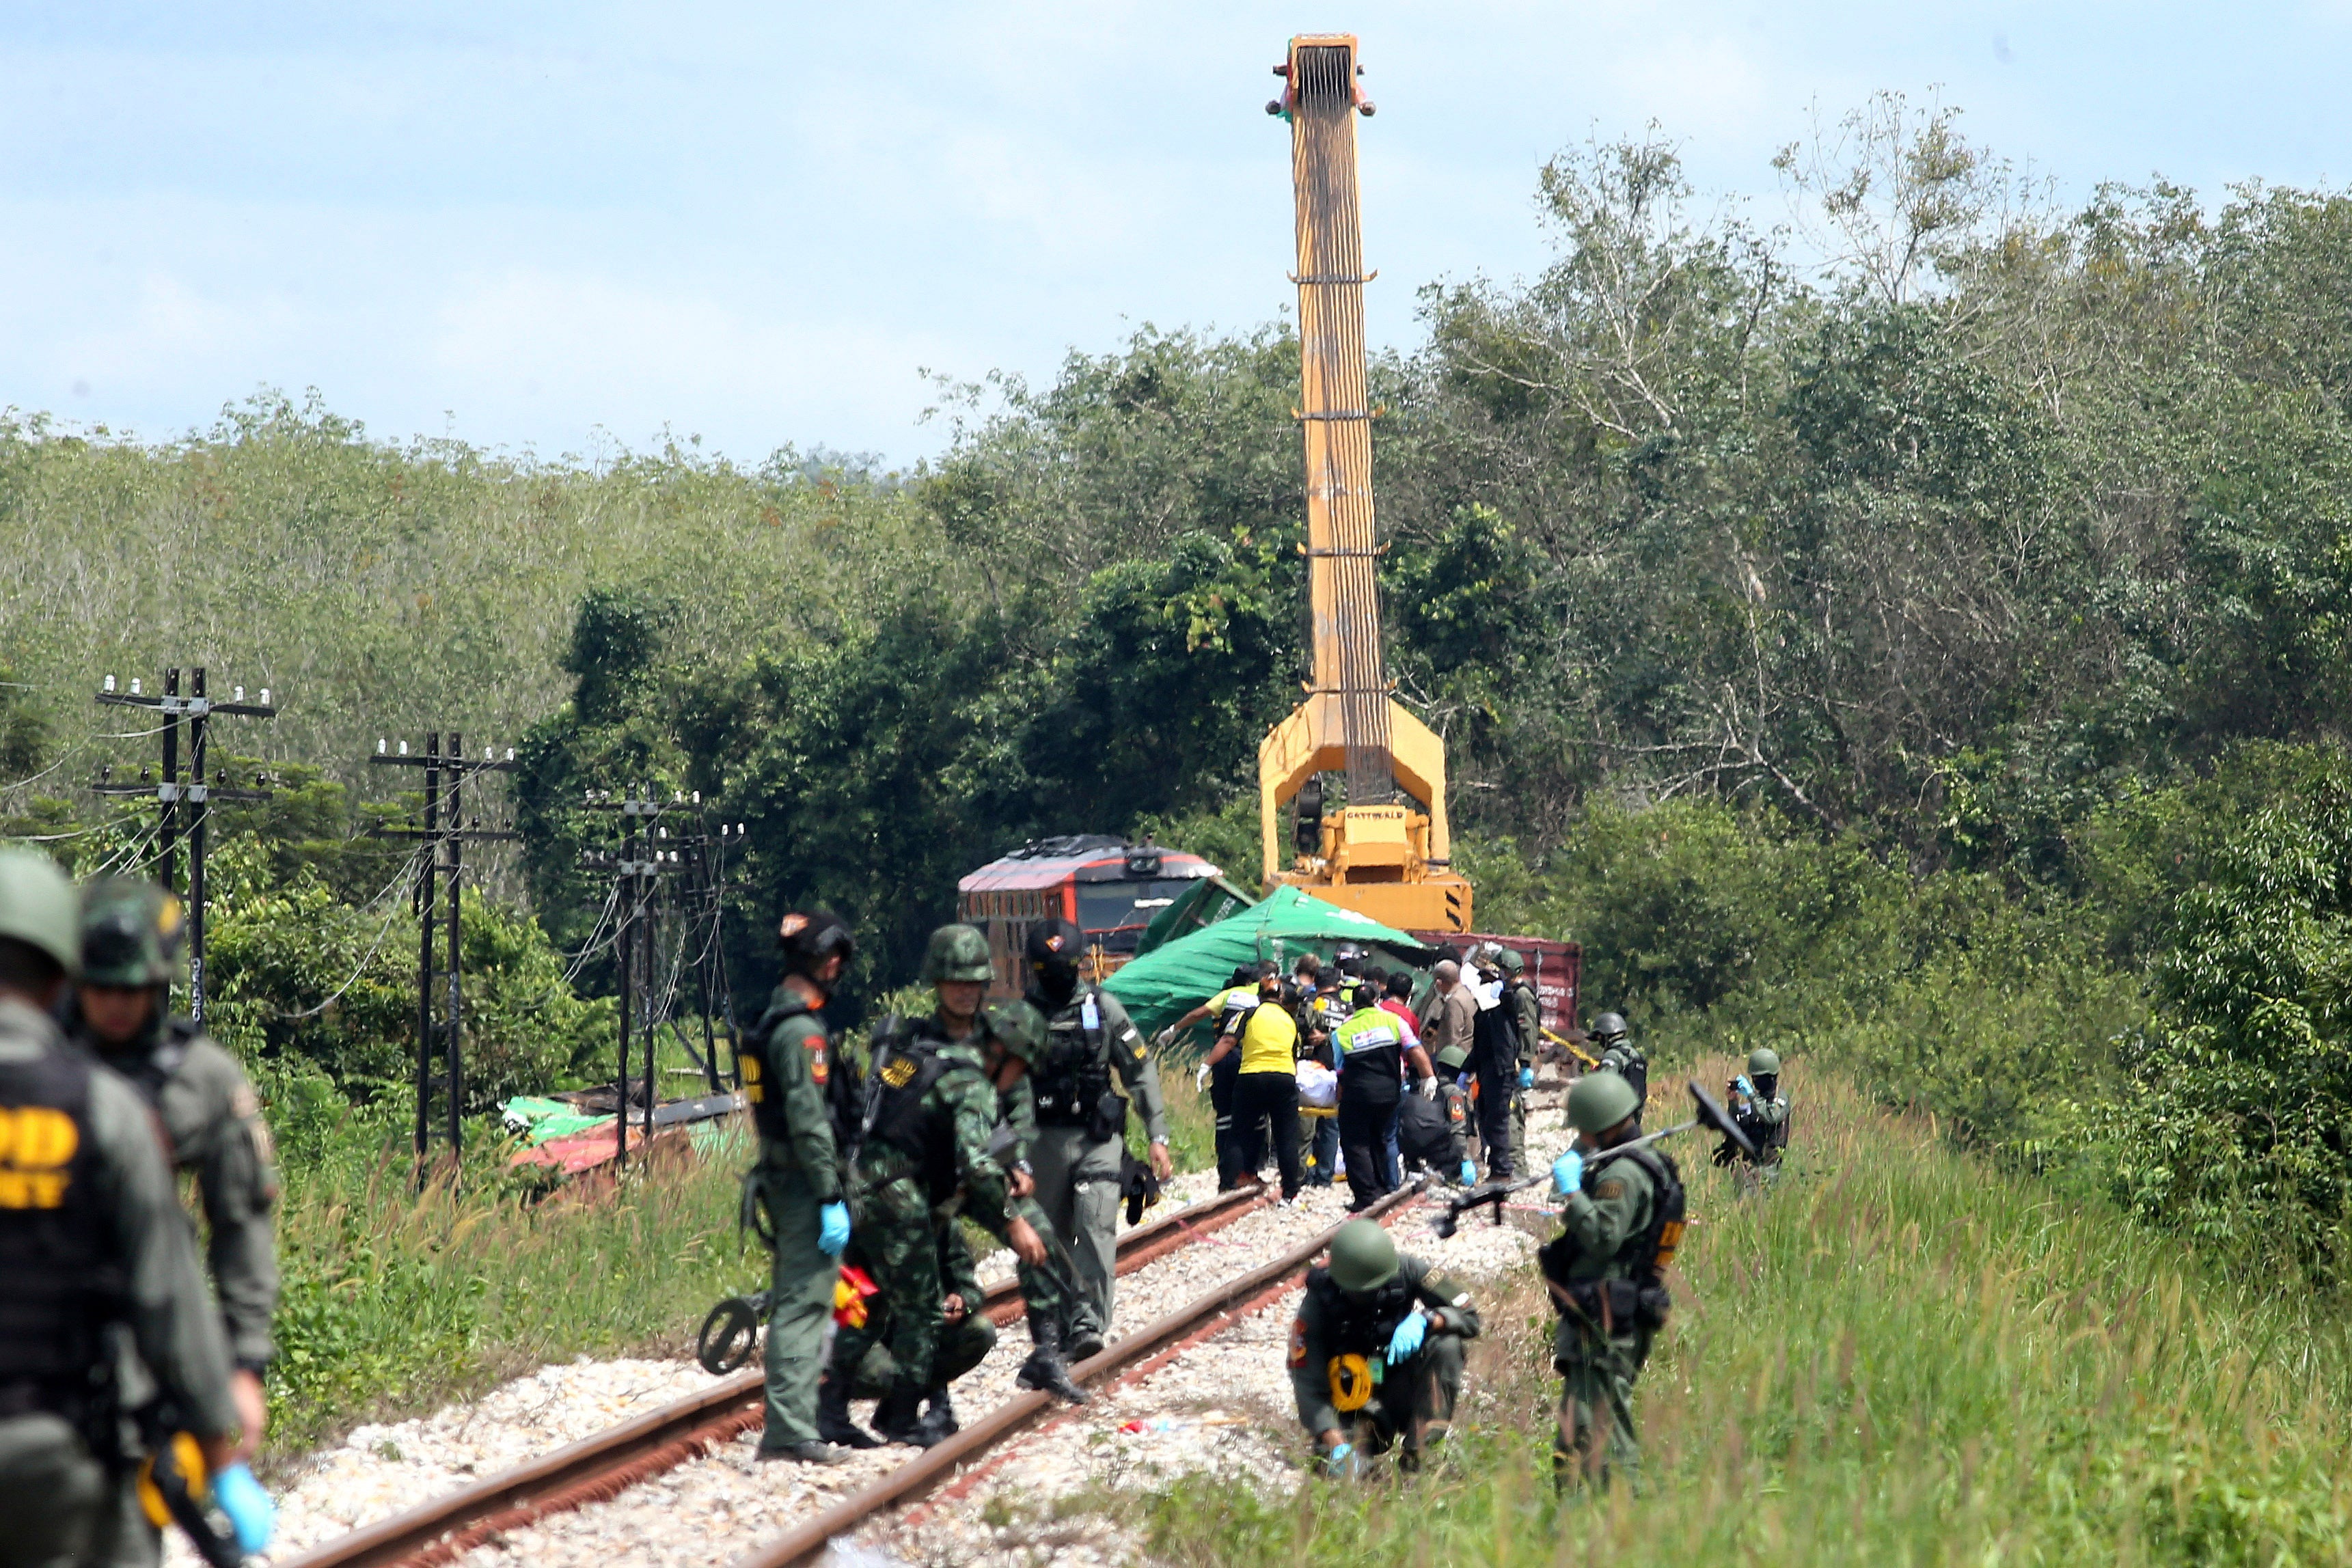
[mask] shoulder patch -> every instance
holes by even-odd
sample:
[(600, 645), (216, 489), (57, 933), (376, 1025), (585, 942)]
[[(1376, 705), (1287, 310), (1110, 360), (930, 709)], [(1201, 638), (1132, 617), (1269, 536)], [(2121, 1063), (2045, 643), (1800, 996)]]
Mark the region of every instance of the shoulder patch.
[(1594, 1197), (1602, 1199), (1612, 1199), (1623, 1196), (1626, 1190), (1626, 1184), (1621, 1179), (1612, 1177), (1600, 1181), (1594, 1190)]
[(1286, 1364), (1294, 1368), (1305, 1365), (1307, 1358), (1307, 1327), (1303, 1317), (1295, 1318), (1291, 1330)]
[(829, 1064), (830, 1053), (824, 1035), (813, 1033), (802, 1042), (809, 1054), (809, 1064), (812, 1079), (818, 1085), (825, 1085), (829, 1080)]
[(895, 1054), (883, 1067), (880, 1075), (886, 1085), (894, 1090), (903, 1088), (914, 1079), (919, 1068), (912, 1058), (902, 1054)]

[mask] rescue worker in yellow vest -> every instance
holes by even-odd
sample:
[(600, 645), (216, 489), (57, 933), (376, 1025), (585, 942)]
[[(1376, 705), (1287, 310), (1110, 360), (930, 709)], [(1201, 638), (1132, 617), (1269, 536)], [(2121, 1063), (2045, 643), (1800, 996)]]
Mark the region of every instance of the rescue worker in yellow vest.
[(1538, 1262), (1560, 1320), (1555, 1333), (1555, 1365), (1564, 1380), (1555, 1434), (1555, 1478), (1560, 1488), (1605, 1487), (1613, 1469), (1638, 1490), (1640, 1449), (1631, 1403), (1632, 1389), (1672, 1305), (1661, 1278), (1679, 1240), (1684, 1215), (1683, 1187), (1672, 1159), (1653, 1146), (1623, 1147), (1639, 1135), (1640, 1098), (1631, 1084), (1614, 1071), (1595, 1070), (1579, 1080), (1569, 1095), (1568, 1118), (1580, 1136), (1552, 1166), (1553, 1188), (1563, 1197), (1562, 1234), (1538, 1249)]
[(166, 1435), (157, 1478), (170, 1495), (191, 1498), (205, 1490), (231, 1515), (235, 1548), (256, 1552), (268, 1542), (267, 1500), (234, 1458), (241, 1438), (221, 1317), (205, 1283), (153, 1114), (133, 1087), (64, 1040), (53, 1019), (68, 978), (79, 966), (79, 896), (46, 856), (0, 852), (0, 1568), (68, 1568), (110, 1561), (143, 1542), (124, 1540), (114, 1478), (128, 1463), (114, 1377), (125, 1337), (186, 1445)]
[(1414, 1095), (1433, 1103), (1439, 1093), (1434, 1068), (1407, 1020), (1379, 1005), (1381, 991), (1362, 987), (1360, 1006), (1332, 1033), (1332, 1047), (1339, 1060), (1339, 1093), (1336, 1122), (1351, 1193), (1349, 1211), (1359, 1212), (1396, 1186), (1384, 1178), (1387, 1145), (1396, 1134), (1404, 1070), (1410, 1066)]
[(1346, 1221), (1332, 1237), (1328, 1265), (1311, 1270), (1290, 1337), (1287, 1364), (1300, 1420), (1314, 1440), (1318, 1463), (1329, 1476), (1358, 1474), (1361, 1458), (1399, 1448), (1398, 1469), (1418, 1471), (1427, 1453), (1445, 1439), (1460, 1390), (1466, 1341), (1480, 1333), (1480, 1320), (1467, 1290), (1424, 1260), (1400, 1253), (1387, 1230), (1372, 1218)]
[(853, 933), (837, 915), (821, 908), (789, 911), (779, 923), (779, 941), (784, 974), (741, 1056), (745, 1092), (760, 1140), (760, 1159), (751, 1183), (767, 1215), (773, 1248), (769, 1322), (764, 1347), (765, 1387), (760, 1458), (829, 1465), (844, 1458), (830, 1434), (851, 1430), (845, 1381), (822, 1382), (825, 1322), (831, 1311), (839, 1260), (852, 1236), (828, 1101), (839, 1045), (821, 1013), (854, 952)]

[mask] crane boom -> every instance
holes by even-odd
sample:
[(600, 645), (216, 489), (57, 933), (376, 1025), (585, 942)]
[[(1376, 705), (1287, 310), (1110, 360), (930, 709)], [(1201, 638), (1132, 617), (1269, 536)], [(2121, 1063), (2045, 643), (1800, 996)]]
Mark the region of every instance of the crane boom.
[[(1404, 930), (1468, 931), (1471, 920), (1471, 887), (1449, 864), (1443, 741), (1390, 696), (1381, 637), (1366, 354), (1355, 116), (1373, 110), (1357, 88), (1359, 43), (1352, 34), (1294, 37), (1282, 74), (1289, 88), (1268, 110), (1287, 119), (1292, 132), (1306, 506), (1312, 672), (1307, 700), (1262, 740), (1259, 756), (1265, 879), (1268, 886), (1290, 883)], [(1326, 812), (1324, 774), (1344, 777), (1345, 804)], [(1282, 855), (1281, 813), (1293, 808), (1295, 858)]]

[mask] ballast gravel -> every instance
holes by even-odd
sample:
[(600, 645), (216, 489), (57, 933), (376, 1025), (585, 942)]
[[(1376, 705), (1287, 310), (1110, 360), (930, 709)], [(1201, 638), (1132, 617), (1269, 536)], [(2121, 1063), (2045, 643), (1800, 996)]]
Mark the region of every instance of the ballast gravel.
[[(1132, 1385), (1111, 1389), (994, 1452), (976, 1477), (868, 1527), (833, 1553), (841, 1564), (1135, 1562), (1133, 1546), (1083, 1513), (1055, 1521), (1052, 1503), (1100, 1486), (1151, 1486), (1192, 1470), (1262, 1486), (1269, 1477), (1293, 1478), (1301, 1449), (1282, 1358), (1294, 1298), (1286, 1296)], [(356, 1428), (341, 1446), (311, 1457), (279, 1495), (279, 1531), (269, 1557), (281, 1563), (328, 1540), (710, 1386), (715, 1380), (691, 1362), (583, 1361), (542, 1368), (481, 1398), (416, 1420)], [(907, 1461), (913, 1450), (893, 1447), (862, 1452), (832, 1468), (755, 1462), (756, 1428), (716, 1453), (638, 1484), (610, 1501), (551, 1517), (478, 1547), (463, 1561), (476, 1568), (724, 1564)], [(1345, 1183), (1305, 1191), (1294, 1208), (1264, 1207), (1118, 1281), (1113, 1338), (1154, 1320), (1345, 1218)], [(1393, 1221), (1402, 1246), (1474, 1279), (1489, 1279), (1528, 1258), (1535, 1242), (1518, 1225), (1489, 1226), (1483, 1215), (1441, 1243), (1418, 1214)], [(997, 1350), (953, 1389), (958, 1412), (967, 1425), (1012, 1396), (1028, 1336), (1017, 1322), (1002, 1331)], [(1192, 1173), (1171, 1183), (1152, 1218), (1214, 1195), (1214, 1173)], [(1568, 1142), (1559, 1110), (1539, 1107), (1530, 1115), (1530, 1142), (1546, 1163)], [(1009, 1253), (982, 1260), (983, 1280), (1012, 1271)], [(173, 1568), (197, 1563), (174, 1534), (170, 1540)]]

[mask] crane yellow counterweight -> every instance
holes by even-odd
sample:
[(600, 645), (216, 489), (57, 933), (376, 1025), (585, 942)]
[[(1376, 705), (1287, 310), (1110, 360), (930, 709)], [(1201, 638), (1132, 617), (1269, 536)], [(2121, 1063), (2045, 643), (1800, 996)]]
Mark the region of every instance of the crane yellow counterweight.
[[(1366, 366), (1355, 115), (1374, 110), (1357, 87), (1359, 43), (1353, 35), (1304, 35), (1292, 38), (1286, 64), (1275, 68), (1288, 88), (1267, 110), (1287, 120), (1292, 133), (1304, 447), (1313, 669), (1306, 700), (1265, 737), (1258, 749), (1265, 883), (1295, 885), (1392, 926), (1417, 932), (1468, 932), (1473, 899), (1469, 883), (1450, 868), (1443, 741), (1391, 697), (1381, 650)], [(1283, 855), (1282, 813), (1293, 809), (1292, 856)], [(1331, 803), (1325, 779), (1344, 779), (1344, 800)]]

